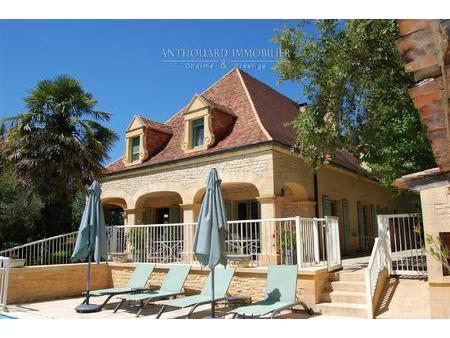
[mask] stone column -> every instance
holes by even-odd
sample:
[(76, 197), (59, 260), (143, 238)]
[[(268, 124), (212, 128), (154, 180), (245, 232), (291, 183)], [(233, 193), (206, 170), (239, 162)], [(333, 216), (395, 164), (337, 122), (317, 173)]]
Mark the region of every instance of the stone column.
[[(136, 209), (127, 209), (123, 211), (125, 212), (124, 223), (126, 225), (135, 225), (136, 223)], [(125, 252), (127, 252), (128, 253), (127, 258), (132, 261), (132, 252), (133, 246), (130, 240), (129, 234), (130, 230), (126, 228), (124, 234), (123, 234), (125, 242)]]
[(280, 217), (281, 211), (279, 205), (279, 198), (275, 196), (271, 196), (267, 197), (261, 197), (257, 198), (260, 203), (261, 217), (263, 221), (260, 231), (261, 237), (261, 244), (260, 242), (261, 250), (261, 265), (276, 264), (279, 259), (277, 251), (276, 230), (276, 222), (264, 222), (265, 219), (272, 219)]
[(136, 223), (136, 209), (125, 209), (124, 212), (125, 215), (124, 220), (124, 224), (127, 225), (135, 225)]
[[(193, 253), (192, 248), (193, 244), (193, 240), (195, 232), (195, 226), (185, 224), (183, 230), (184, 245), (183, 246), (183, 263), (193, 263)], [(183, 204), (179, 206), (183, 209), (183, 223), (194, 223), (194, 214), (195, 204)]]

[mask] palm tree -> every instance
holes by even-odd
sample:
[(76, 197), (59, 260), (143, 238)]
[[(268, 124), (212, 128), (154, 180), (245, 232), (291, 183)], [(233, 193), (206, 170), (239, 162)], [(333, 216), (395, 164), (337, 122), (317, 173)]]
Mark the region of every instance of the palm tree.
[[(76, 79), (65, 74), (52, 80), (41, 80), (25, 99), (27, 111), (15, 117), (8, 119), (11, 123), (5, 143), (5, 151), (7, 159), (14, 167), (17, 177), (40, 195), (46, 204), (43, 215), (46, 222), (61, 223), (56, 227), (66, 231), (71, 216), (63, 210), (70, 207), (70, 202), (78, 190), (83, 190), (84, 186), (96, 178), (100, 177), (103, 169), (102, 163), (108, 158), (108, 153), (113, 143), (117, 138), (114, 132), (100, 123), (110, 120), (110, 113), (95, 110), (96, 101), (91, 93), (85, 91)], [(43, 235), (50, 235), (60, 230), (51, 228), (47, 225)]]

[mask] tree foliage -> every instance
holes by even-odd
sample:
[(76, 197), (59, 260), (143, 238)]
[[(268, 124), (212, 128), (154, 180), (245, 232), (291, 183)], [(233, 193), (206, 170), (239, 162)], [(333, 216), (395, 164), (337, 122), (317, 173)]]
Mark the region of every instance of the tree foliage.
[(85, 91), (77, 80), (71, 77), (62, 75), (53, 80), (44, 80), (39, 82), (36, 87), (25, 100), (27, 111), (12, 119), (12, 125), (9, 130), (6, 145), (7, 159), (13, 164), (18, 176), (35, 185), (48, 201), (57, 198), (59, 194), (73, 193), (81, 189), (95, 178), (101, 176), (102, 162), (107, 159), (107, 155), (116, 137), (112, 130), (103, 126), (101, 122), (109, 121), (110, 113), (95, 110), (96, 101), (91, 94)]
[(386, 185), (390, 185), (394, 179), (408, 173), (419, 171), (435, 165), (430, 146), (408, 92), (408, 88), (413, 84), (412, 78), (405, 72), (395, 44), (398, 34), (398, 28), (395, 20), (351, 20), (343, 22), (336, 20), (315, 21), (315, 33), (307, 33), (305, 28), (307, 23), (303, 21), (293, 28), (286, 27), (275, 35), (274, 39), (286, 53), (276, 66), (282, 80), (292, 80), (303, 84), (308, 106), (306, 112), (299, 114), (292, 126), (297, 130), (297, 149), (306, 161), (317, 166), (327, 158), (327, 154), (332, 155), (344, 148), (350, 150)]
[(0, 250), (24, 243), (31, 239), (36, 229), (36, 225), (40, 217), (40, 213), (42, 206), (41, 200), (37, 196), (18, 184), (13, 171), (6, 163), (3, 156), (3, 144), (0, 137), (0, 148), (2, 151), (0, 154)]
[(101, 124), (110, 120), (110, 113), (94, 110), (97, 102), (91, 93), (85, 91), (77, 80), (69, 76), (64, 75), (51, 80), (41, 80), (25, 99), (26, 112), (10, 119), (11, 124), (8, 130), (4, 148), (7, 161), (10, 163), (20, 184), (35, 192), (44, 203), (41, 213), (41, 223), (42, 236), (48, 236), (71, 230), (73, 201), (79, 191), (85, 191), (85, 185), (102, 175), (102, 164), (108, 157), (108, 152), (116, 138), (114, 132)]

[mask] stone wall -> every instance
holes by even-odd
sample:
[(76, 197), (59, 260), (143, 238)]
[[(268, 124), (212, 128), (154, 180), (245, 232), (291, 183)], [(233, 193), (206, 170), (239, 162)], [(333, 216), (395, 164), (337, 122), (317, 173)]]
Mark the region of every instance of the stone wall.
[(261, 152), (244, 153), (226, 157), (216, 156), (203, 161), (198, 160), (189, 164), (188, 160), (184, 165), (169, 165), (164, 168), (150, 168), (138, 174), (132, 172), (126, 176), (105, 178), (102, 184), (102, 199), (117, 197), (125, 199), (128, 209), (134, 209), (138, 198), (148, 193), (162, 191), (169, 191), (178, 193), (182, 199), (182, 203), (187, 204), (193, 203), (195, 194), (203, 189), (209, 170), (213, 167), (217, 168), (223, 183), (250, 183), (256, 187), (260, 196), (273, 195), (272, 156), (269, 151), (259, 151)]
[[(8, 304), (18, 304), (30, 302), (60, 299), (82, 295), (86, 287), (86, 264), (65, 264), (67, 265), (37, 266), (11, 269), (8, 292)], [(267, 273), (267, 268), (237, 268), (229, 290), (230, 295), (250, 296), (254, 302), (263, 299)], [(95, 289), (125, 286), (136, 266), (136, 263), (103, 263), (99, 265), (92, 264), (91, 288)], [(308, 306), (312, 306), (320, 301), (320, 295), (329, 276), (327, 268), (308, 268), (299, 270), (297, 284), (297, 298), (304, 301)], [(209, 273), (209, 269), (203, 269), (198, 266), (193, 266), (184, 286), (187, 295), (198, 294), (203, 287)], [(149, 280), (148, 287), (159, 288), (171, 265), (161, 265), (156, 266)]]
[[(450, 185), (446, 185), (437, 187), (425, 189), (420, 192), (422, 208), (424, 229), (425, 234), (438, 238), (440, 232), (450, 232)], [(444, 276), (442, 264), (427, 253), (427, 262), (428, 278), (430, 289), (431, 318), (450, 318), (450, 276)]]
[[(35, 266), (16, 268), (11, 268), (9, 276), (8, 301), (9, 304), (17, 304), (34, 301), (38, 301), (51, 300), (79, 296), (86, 290), (86, 280), (87, 264), (65, 264), (63, 265)], [(110, 268), (106, 263), (92, 264), (91, 277), (91, 285), (92, 289), (106, 288), (111, 287), (112, 283)]]
[[(267, 273), (267, 268), (237, 268), (230, 286), (229, 293), (233, 296), (251, 296), (253, 301), (263, 300)], [(324, 268), (316, 269), (313, 268), (309, 269), (302, 269), (299, 271), (297, 285), (297, 297), (305, 302), (307, 305), (312, 306), (320, 301), (320, 295), (328, 278), (328, 272)], [(199, 267), (192, 267), (184, 286), (185, 290), (187, 294), (196, 294), (200, 293), (210, 271)], [(114, 287), (125, 286), (134, 269), (136, 264), (132, 263), (118, 264), (111, 263), (111, 274)], [(148, 286), (158, 288), (161, 284), (169, 268), (169, 265), (158, 265), (152, 274)]]
[(350, 244), (350, 252), (358, 250), (360, 233), (359, 229), (358, 210), (357, 206), (359, 201), (364, 208), (365, 212), (365, 235), (374, 239), (377, 235), (376, 231), (377, 227), (372, 216), (372, 206), (378, 206), (378, 213), (401, 213), (414, 211), (412, 204), (406, 199), (395, 196), (395, 194), (374, 181), (368, 179), (331, 166), (323, 166), (318, 171), (319, 211), (321, 217), (323, 214), (323, 196), (325, 195), (331, 200), (336, 202), (336, 214), (339, 218), (341, 246), (341, 252), (344, 252), (344, 246), (345, 234), (343, 220), (342, 202), (345, 198), (348, 202), (348, 210), (350, 227), (348, 240)]

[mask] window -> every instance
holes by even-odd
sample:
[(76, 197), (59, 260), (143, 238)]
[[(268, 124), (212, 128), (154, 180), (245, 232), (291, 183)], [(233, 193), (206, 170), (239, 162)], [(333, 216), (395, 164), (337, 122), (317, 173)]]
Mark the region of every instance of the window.
[(200, 119), (194, 120), (190, 123), (192, 123), (191, 128), (192, 126), (192, 146), (193, 148), (202, 146), (204, 143), (204, 119), (202, 118)]
[(259, 205), (258, 201), (252, 200), (248, 201), (238, 201), (237, 206), (237, 219), (240, 220), (259, 219), (260, 217), (260, 212)]
[(169, 208), (158, 208), (156, 211), (156, 223), (159, 224), (168, 224), (169, 222), (169, 212), (170, 212)]
[(140, 152), (140, 137), (135, 137), (131, 139), (131, 161), (133, 162), (139, 160)]

